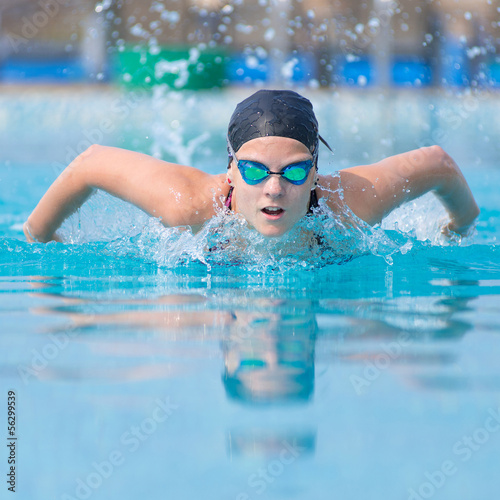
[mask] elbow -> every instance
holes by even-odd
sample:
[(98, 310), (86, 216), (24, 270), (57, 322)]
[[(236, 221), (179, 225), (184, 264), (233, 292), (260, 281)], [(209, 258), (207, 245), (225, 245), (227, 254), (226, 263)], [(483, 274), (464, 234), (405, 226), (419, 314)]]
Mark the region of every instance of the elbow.
[(428, 146), (429, 151), (434, 155), (441, 157), (447, 154), (441, 146), (438, 145)]
[(428, 147), (428, 152), (430, 156), (430, 164), (434, 172), (433, 178), (435, 179), (435, 184), (434, 189), (439, 192), (442, 188), (450, 183), (459, 182), (464, 182), (463, 175), (455, 162), (449, 154), (440, 146), (436, 145)]
[(444, 169), (445, 172), (454, 174), (459, 170), (454, 160), (441, 146), (436, 145), (431, 147), (432, 151), (431, 152), (435, 161), (437, 165)]
[(94, 188), (93, 179), (95, 176), (95, 167), (102, 164), (101, 158), (107, 149), (107, 147), (94, 144), (78, 155), (70, 164), (64, 173), (67, 181), (75, 182), (88, 188)]
[(88, 160), (92, 160), (102, 154), (103, 151), (107, 149), (106, 147), (97, 144), (93, 144), (84, 151), (77, 156), (69, 166), (76, 165), (83, 163)]
[(429, 154), (431, 158), (432, 164), (440, 166), (447, 166), (454, 163), (450, 156), (446, 152), (440, 145), (434, 145), (427, 148)]

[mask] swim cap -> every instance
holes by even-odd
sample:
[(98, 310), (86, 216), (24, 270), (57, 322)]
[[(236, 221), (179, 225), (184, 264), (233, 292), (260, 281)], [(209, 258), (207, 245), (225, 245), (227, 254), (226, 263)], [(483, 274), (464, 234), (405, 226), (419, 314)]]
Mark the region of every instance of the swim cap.
[(317, 157), (318, 141), (318, 123), (310, 101), (296, 92), (288, 90), (260, 90), (238, 104), (230, 120), (228, 130), (228, 139), (236, 153), (243, 144), (253, 139), (268, 136), (276, 136), (292, 138), (304, 144), (315, 158)]

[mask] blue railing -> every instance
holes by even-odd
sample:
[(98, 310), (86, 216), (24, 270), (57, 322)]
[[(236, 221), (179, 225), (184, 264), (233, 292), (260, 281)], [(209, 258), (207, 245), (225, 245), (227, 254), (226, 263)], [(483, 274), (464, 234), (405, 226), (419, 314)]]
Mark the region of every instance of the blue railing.
[[(327, 62), (323, 56), (320, 63), (314, 53), (296, 51), (285, 58), (278, 72), (274, 72), (273, 61), (266, 57), (240, 52), (224, 55), (222, 66), (224, 76), (214, 86), (268, 83), (275, 81), (277, 73), (282, 82), (289, 85), (305, 85), (315, 80), (318, 86), (347, 86), (362, 87), (376, 85), (378, 80), (376, 62), (369, 55), (353, 56), (338, 54), (329, 57)], [(500, 60), (480, 58), (471, 61), (465, 50), (449, 46), (435, 59), (427, 59), (410, 55), (399, 55), (392, 58), (389, 65), (390, 76), (389, 81), (392, 86), (417, 88), (433, 86), (448, 87), (463, 87), (474, 85), (493, 87), (500, 87)], [(12, 57), (0, 62), (0, 81), (7, 82), (87, 82), (96, 79), (87, 74), (85, 66), (79, 58), (32, 59)], [(110, 64), (109, 68), (116, 68), (99, 80), (120, 80), (120, 68)]]

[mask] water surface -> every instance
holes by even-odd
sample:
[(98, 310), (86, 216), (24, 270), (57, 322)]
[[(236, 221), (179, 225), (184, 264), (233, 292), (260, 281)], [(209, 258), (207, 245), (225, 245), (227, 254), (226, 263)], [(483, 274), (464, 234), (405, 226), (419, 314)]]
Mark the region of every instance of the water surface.
[[(241, 227), (251, 259), (238, 259), (238, 249), (220, 245), (213, 252), (208, 249), (213, 233), (197, 235), (166, 229), (134, 209), (99, 194), (62, 229), (70, 244), (25, 244), (20, 225), (58, 172), (34, 145), (39, 161), (10, 147), (10, 158), (0, 166), (0, 358), (1, 388), (15, 390), (18, 403), (18, 497), (24, 499), (113, 498), (244, 499), (265, 498), (330, 499), (493, 498), (500, 485), (496, 472), (500, 447), (500, 307), (499, 211), (495, 186), (500, 184), (494, 148), (479, 152), (480, 166), (465, 161), (472, 153), (457, 156), (482, 210), (475, 236), (460, 242), (444, 242), (439, 230), (444, 212), (430, 196), (401, 209), (378, 229), (358, 228), (349, 240), (350, 249), (362, 249), (352, 258), (327, 259), (320, 250), (315, 261), (300, 251), (277, 255), (275, 243), (263, 242)], [(208, 171), (215, 170), (223, 135), (215, 124), (197, 160)], [(38, 143), (50, 142), (52, 135), (45, 130), (35, 135)], [(212, 107), (216, 102), (199, 100), (197, 106)], [(138, 121), (137, 138), (146, 124)], [(347, 160), (347, 154), (340, 153), (339, 164)]]

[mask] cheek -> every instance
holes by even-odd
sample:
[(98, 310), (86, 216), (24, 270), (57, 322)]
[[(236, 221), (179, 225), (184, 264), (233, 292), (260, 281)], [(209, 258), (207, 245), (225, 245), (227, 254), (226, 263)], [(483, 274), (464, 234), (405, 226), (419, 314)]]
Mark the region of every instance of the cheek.
[(309, 204), (310, 198), (310, 194), (311, 192), (309, 188), (304, 188), (304, 189), (299, 192), (301, 193), (297, 193), (296, 203), (297, 211), (307, 211)]
[(241, 213), (245, 217), (251, 217), (256, 210), (258, 198), (259, 198), (258, 191), (254, 189), (250, 186), (245, 183), (240, 179), (235, 186), (235, 190), (237, 203), (237, 212)]

